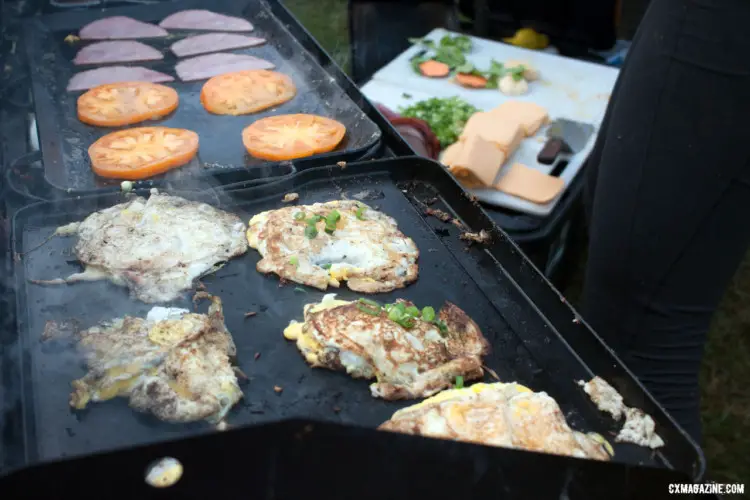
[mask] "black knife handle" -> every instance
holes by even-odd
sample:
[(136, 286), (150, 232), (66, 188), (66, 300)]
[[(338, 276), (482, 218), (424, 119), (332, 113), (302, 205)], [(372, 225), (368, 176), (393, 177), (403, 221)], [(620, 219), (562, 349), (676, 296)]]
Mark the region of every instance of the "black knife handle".
[(551, 138), (546, 143), (537, 156), (537, 160), (540, 164), (549, 165), (553, 164), (561, 153), (570, 153), (571, 151), (570, 147), (560, 138)]

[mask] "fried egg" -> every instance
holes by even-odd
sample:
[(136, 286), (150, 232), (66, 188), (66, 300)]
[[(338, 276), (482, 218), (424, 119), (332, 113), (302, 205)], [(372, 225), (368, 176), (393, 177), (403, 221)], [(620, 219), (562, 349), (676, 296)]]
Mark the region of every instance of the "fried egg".
[(209, 297), (212, 303), (207, 314), (194, 314), (184, 309), (156, 307), (149, 312), (146, 318), (128, 316), (98, 325), (78, 333), (77, 346), (84, 356), (88, 371), (84, 377), (73, 382), (70, 403), (74, 409), (83, 409), (91, 402), (99, 402), (119, 397), (127, 397), (131, 407), (139, 411), (150, 413), (167, 422), (186, 422), (202, 420), (218, 423), (242, 396), (234, 369), (230, 361), (237, 353), (231, 334), (226, 330), (220, 298), (203, 293), (198, 296)]
[(607, 461), (613, 453), (611, 445), (601, 436), (594, 433), (586, 434), (570, 429), (561, 410), (555, 400), (544, 392), (533, 392), (528, 388), (515, 383), (478, 383), (467, 388), (447, 390), (418, 404), (399, 410), (387, 421), (380, 426), (381, 430), (502, 447), (513, 448)]
[[(483, 377), (482, 356), (489, 352), (489, 345), (476, 324), (459, 307), (447, 302), (431, 322), (415, 318), (411, 327), (407, 328), (389, 318), (389, 314), (384, 310), (375, 311), (371, 306), (356, 302), (337, 300), (335, 294), (327, 294), (320, 303), (305, 305), (303, 323), (293, 321), (284, 331), (285, 338), (294, 341), (305, 359), (311, 366), (343, 371), (356, 378), (377, 379), (370, 387), (373, 396), (389, 400), (412, 399), (430, 396), (452, 385), (458, 376), (467, 381)], [(410, 302), (398, 301), (406, 306), (413, 306)]]
[(276, 274), (284, 279), (324, 290), (329, 286), (339, 287), (344, 280), (351, 290), (367, 293), (381, 293), (404, 287), (417, 279), (418, 271), (417, 261), (419, 252), (414, 242), (400, 231), (394, 219), (360, 202), (343, 200), (303, 206), (294, 206), (263, 212), (251, 218), (247, 232), (247, 239), (250, 247), (258, 250), (262, 257), (256, 266), (259, 272)]
[(192, 287), (194, 280), (219, 268), (222, 263), (247, 251), (247, 243), (244, 237), (245, 226), (239, 217), (205, 204), (159, 193), (153, 189), (150, 198), (136, 197), (127, 202), (93, 213), (81, 222), (76, 222), (57, 229), (56, 235), (75, 235), (79, 238), (73, 250), (79, 261), (85, 266), (85, 270), (63, 279), (35, 282), (43, 284), (57, 284), (108, 279), (118, 285), (128, 287), (135, 298), (147, 303), (167, 302), (176, 299), (184, 291)]

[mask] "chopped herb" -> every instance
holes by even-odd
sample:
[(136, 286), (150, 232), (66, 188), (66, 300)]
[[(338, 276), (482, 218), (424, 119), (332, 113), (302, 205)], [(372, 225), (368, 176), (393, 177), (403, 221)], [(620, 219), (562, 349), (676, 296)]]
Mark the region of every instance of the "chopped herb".
[(412, 97), (412, 95), (407, 93), (403, 93), (402, 96), (403, 98), (407, 99), (411, 99)]
[(444, 148), (456, 142), (470, 116), (480, 110), (457, 96), (446, 98), (432, 98), (417, 102), (400, 110), (401, 115), (408, 118), (415, 118), (426, 121), (432, 131), (433, 131)]
[(373, 300), (364, 298), (360, 298), (357, 302), (368, 305), (372, 307), (378, 308), (378, 310), (382, 306), (377, 302)]
[(322, 268), (327, 270), (331, 269), (332, 265), (331, 263), (326, 263), (319, 267), (323, 267)]
[(408, 329), (412, 328), (415, 324), (414, 319), (411, 318), (407, 316), (403, 316), (397, 320), (394, 320), (396, 323), (405, 328)]
[(422, 317), (421, 319), (426, 322), (433, 322), (435, 319), (435, 312), (434, 308), (428, 306), (423, 308), (422, 313)]
[(307, 219), (306, 222), (307, 224), (312, 225), (313, 225), (320, 221), (324, 219), (324, 217), (320, 215), (314, 215)]
[(305, 236), (309, 239), (313, 239), (318, 235), (318, 231), (314, 224), (308, 224), (305, 228), (304, 232)]
[(397, 321), (401, 319), (403, 315), (399, 310), (394, 307), (388, 311), (388, 318), (393, 321)]
[(367, 207), (361, 206), (356, 210), (355, 215), (358, 220), (365, 220), (364, 213)]
[(333, 210), (324, 218), (320, 216), (316, 216), (320, 218), (316, 220), (315, 223), (319, 220), (325, 220), (325, 232), (332, 235), (336, 228), (336, 224), (340, 218), (340, 214), (337, 210)]
[(298, 266), (299, 262), (298, 258), (295, 254), (295, 256), (291, 256), (289, 260), (289, 263), (295, 266)]
[(520, 65), (509, 69), (508, 72), (512, 77), (514, 81), (519, 81), (523, 79), (523, 76), (525, 71), (525, 67), (521, 65)]
[(359, 310), (367, 314), (375, 316), (379, 315), (381, 311), (381, 307), (377, 302), (367, 299), (360, 298), (356, 305)]
[(460, 375), (456, 377), (455, 382), (455, 388), (458, 389), (462, 389), (464, 386), (464, 380), (463, 376), (460, 376)]
[(457, 36), (445, 35), (436, 43), (432, 40), (428, 40), (421, 38), (410, 38), (409, 42), (413, 44), (422, 46), (425, 50), (418, 52), (410, 61), (414, 71), (421, 74), (419, 66), (422, 63), (429, 60), (434, 60), (446, 64), (453, 69), (466, 63), (465, 53), (469, 52), (472, 47), (472, 43), (469, 37), (461, 35)]
[(305, 217), (305, 213), (301, 211), (300, 212), (296, 212), (294, 215), (294, 219), (298, 221), (303, 220)]
[(438, 319), (434, 322), (440, 331), (442, 335), (443, 334), (447, 333), (448, 329), (447, 324), (443, 321), (439, 319)]
[(408, 316), (416, 318), (419, 316), (420, 312), (418, 308), (414, 306), (410, 306), (408, 307), (407, 307), (405, 312)]
[(295, 287), (294, 290), (296, 292), (303, 293), (307, 293), (305, 289), (300, 287)]

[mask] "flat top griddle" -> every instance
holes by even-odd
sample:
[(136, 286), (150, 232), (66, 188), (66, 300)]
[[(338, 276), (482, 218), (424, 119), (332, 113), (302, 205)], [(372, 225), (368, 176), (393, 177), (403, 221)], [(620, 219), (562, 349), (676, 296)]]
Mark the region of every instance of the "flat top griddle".
[(75, 73), (99, 67), (95, 65), (76, 66), (72, 62), (75, 55), (88, 41), (66, 42), (65, 38), (93, 20), (116, 15), (124, 15), (155, 24), (171, 13), (190, 8), (208, 8), (216, 12), (248, 18), (256, 28), (249, 35), (268, 39), (265, 45), (224, 52), (253, 55), (274, 63), (277, 71), (290, 75), (297, 87), (297, 95), (291, 101), (259, 113), (240, 116), (213, 115), (204, 110), (200, 102), (200, 91), (205, 81), (181, 82), (173, 69), (179, 60), (169, 49), (171, 44), (192, 34), (207, 33), (203, 31), (171, 30), (168, 37), (139, 40), (161, 51), (165, 56), (163, 60), (122, 64), (147, 67), (170, 75), (176, 80), (165, 84), (177, 90), (180, 98), (179, 109), (163, 119), (129, 126), (156, 125), (191, 129), (200, 135), (200, 148), (197, 161), (158, 177), (169, 180), (180, 180), (262, 167), (267, 170), (264, 175), (273, 176), (275, 163), (250, 157), (242, 146), (241, 132), (248, 125), (266, 116), (295, 113), (317, 114), (338, 120), (346, 126), (348, 132), (342, 143), (332, 152), (314, 157), (327, 163), (358, 160), (379, 143), (381, 131), (360, 107), (364, 99), (356, 92), (344, 90), (324, 67), (335, 64), (324, 54), (310, 52), (304, 45), (312, 42), (296, 38), (290, 31), (292, 26), (283, 23), (275, 16), (271, 5), (263, 0), (216, 0), (207, 4), (198, 0), (100, 10), (96, 9), (55, 14), (30, 19), (25, 26), (25, 43), (30, 66), (39, 139), (47, 181), (56, 188), (70, 192), (87, 192), (120, 183), (95, 176), (91, 170), (87, 151), (89, 146), (100, 137), (119, 128), (94, 127), (81, 123), (76, 117), (76, 101), (81, 92), (66, 92), (67, 83)]
[[(403, 233), (415, 240), (420, 252), (420, 279), (405, 289), (372, 297), (384, 303), (405, 297), (420, 305), (440, 306), (446, 299), (455, 303), (475, 320), (493, 346), (485, 362), (504, 381), (516, 381), (539, 391), (546, 391), (558, 401), (573, 429), (595, 431), (611, 439), (616, 427), (609, 417), (599, 412), (574, 381), (598, 374), (610, 380), (624, 395), (626, 404), (639, 407), (652, 415), (667, 446), (657, 452), (631, 445), (614, 444), (616, 461), (676, 468), (694, 476), (702, 474), (703, 454), (650, 397), (587, 327), (576, 320), (575, 313), (502, 232), (494, 228), (485, 213), (471, 200), (446, 171), (433, 162), (414, 157), (305, 170), (288, 179), (261, 186), (212, 193), (205, 199), (248, 220), (254, 213), (283, 206), (281, 199), (286, 192), (298, 192), (300, 205), (343, 198), (361, 199), (396, 219)], [(19, 366), (14, 391), (20, 398), (17, 428), (24, 442), (14, 447), (23, 463), (165, 440), (214, 430), (208, 424), (170, 425), (129, 409), (124, 399), (91, 405), (85, 412), (74, 413), (67, 407), (71, 381), (84, 374), (77, 354), (40, 343), (46, 320), (78, 319), (83, 327), (126, 314), (145, 315), (151, 306), (130, 300), (126, 289), (102, 282), (56, 287), (36, 286), (26, 280), (62, 277), (81, 269), (70, 252), (74, 239), (57, 238), (22, 257), (15, 265), (19, 343), (7, 351), (5, 361)], [(251, 379), (243, 388), (245, 398), (228, 414), (229, 425), (255, 424), (299, 417), (375, 428), (398, 409), (415, 402), (387, 402), (370, 397), (367, 381), (350, 379), (346, 374), (308, 367), (294, 344), (283, 339), (282, 331), (292, 319), (301, 319), (303, 304), (319, 301), (325, 293), (292, 284), (281, 286), (276, 275), (263, 276), (254, 269), (260, 256), (253, 250), (202, 280), (209, 292), (222, 297), (227, 325), (237, 345), (239, 366)], [(41, 244), (57, 226), (82, 219), (93, 211), (125, 201), (121, 194), (35, 204), (18, 212), (14, 219), (14, 251), (19, 255)], [(426, 205), (452, 214), (473, 230), (493, 230), (493, 243), (487, 247), (467, 247), (457, 227), (424, 215)], [(546, 312), (529, 300), (523, 289), (539, 288)], [(331, 291), (348, 300), (358, 296), (344, 288)], [(172, 305), (190, 308), (190, 293)], [(250, 310), (258, 314), (245, 320), (244, 316)], [(274, 391), (274, 385), (284, 388), (281, 394)]]

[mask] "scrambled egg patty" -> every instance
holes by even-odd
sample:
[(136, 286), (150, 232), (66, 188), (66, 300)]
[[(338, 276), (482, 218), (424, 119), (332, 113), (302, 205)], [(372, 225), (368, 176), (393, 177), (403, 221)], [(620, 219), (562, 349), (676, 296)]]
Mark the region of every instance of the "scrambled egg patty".
[(264, 273), (274, 273), (287, 280), (325, 290), (329, 286), (338, 287), (345, 280), (351, 290), (367, 293), (381, 293), (404, 287), (417, 279), (418, 271), (417, 261), (419, 252), (414, 242), (399, 231), (394, 219), (358, 201), (342, 200), (303, 206), (294, 206), (263, 212), (254, 216), (249, 223), (247, 238), (250, 247), (258, 250), (263, 258), (257, 263), (257, 271)]
[[(390, 319), (385, 311), (374, 314), (357, 302), (336, 300), (334, 294), (328, 294), (321, 303), (305, 305), (304, 323), (292, 322), (283, 333), (287, 339), (296, 341), (298, 348), (310, 365), (344, 371), (356, 378), (377, 379), (370, 387), (373, 396), (389, 400), (412, 399), (430, 396), (452, 385), (457, 376), (462, 376), (466, 381), (483, 377), (482, 356), (489, 352), (489, 345), (476, 324), (459, 307), (447, 302), (435, 317), (444, 328), (439, 328), (436, 322), (416, 320), (410, 329)], [(405, 305), (414, 305), (402, 300)]]
[(225, 327), (220, 298), (203, 295), (212, 299), (208, 314), (195, 314), (183, 309), (154, 307), (145, 319), (128, 316), (98, 325), (78, 333), (78, 348), (84, 355), (88, 370), (84, 377), (74, 381), (70, 404), (77, 409), (83, 409), (91, 402), (105, 401), (119, 396), (128, 398), (130, 406), (140, 411), (152, 413), (159, 419), (170, 422), (187, 422), (205, 419), (217, 423), (242, 396), (230, 358), (235, 356), (236, 350), (232, 337)]
[(525, 387), (515, 383), (479, 383), (467, 388), (447, 390), (418, 404), (400, 410), (378, 428), (383, 430), (511, 448), (519, 448), (534, 451), (600, 460), (609, 460), (613, 448), (598, 434), (585, 434), (570, 429), (555, 400), (543, 392), (536, 393)]
[(40, 282), (47, 284), (57, 284), (104, 279), (108, 279), (118, 285), (128, 287), (135, 298), (147, 303), (167, 302), (178, 298), (183, 291), (191, 288), (195, 279), (216, 269), (218, 264), (245, 253), (248, 248), (244, 236), (245, 226), (239, 217), (206, 204), (191, 201), (175, 196), (163, 195), (153, 189), (150, 198), (136, 197), (127, 202), (91, 214), (84, 220), (58, 228), (56, 235), (76, 235), (78, 239), (74, 249), (76, 257), (85, 267), (85, 271), (62, 279)]

